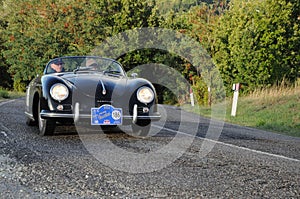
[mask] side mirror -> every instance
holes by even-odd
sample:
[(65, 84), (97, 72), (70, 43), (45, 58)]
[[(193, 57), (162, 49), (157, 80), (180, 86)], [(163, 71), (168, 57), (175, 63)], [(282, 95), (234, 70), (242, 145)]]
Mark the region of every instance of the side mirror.
[(132, 72), (131, 77), (135, 78), (139, 75), (137, 73), (133, 73)]

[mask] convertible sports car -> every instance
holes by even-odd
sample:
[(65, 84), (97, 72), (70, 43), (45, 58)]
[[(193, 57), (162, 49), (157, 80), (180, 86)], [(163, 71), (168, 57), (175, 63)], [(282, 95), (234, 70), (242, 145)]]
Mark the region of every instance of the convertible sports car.
[(124, 71), (120, 63), (112, 59), (105, 58), (94, 56), (69, 56), (54, 59), (48, 62), (45, 68), (43, 75), (37, 77), (31, 81), (27, 88), (26, 103), (25, 113), (27, 118), (26, 124), (31, 125), (38, 125), (40, 134), (43, 135), (52, 135), (55, 131), (56, 125), (67, 125), (65, 124), (84, 122), (91, 126), (99, 126), (103, 129), (110, 127), (117, 127), (117, 125), (131, 125), (133, 133), (143, 135), (147, 134), (150, 128), (151, 122), (160, 119), (160, 115), (157, 110), (157, 102), (155, 88), (150, 82), (144, 79), (133, 76), (129, 78)]

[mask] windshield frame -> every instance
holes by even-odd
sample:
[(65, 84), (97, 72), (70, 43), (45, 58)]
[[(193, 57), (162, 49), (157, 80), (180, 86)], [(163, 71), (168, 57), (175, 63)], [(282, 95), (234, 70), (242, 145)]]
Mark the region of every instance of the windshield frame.
[[(120, 63), (113, 59), (97, 56), (62, 56), (64, 57), (59, 57), (51, 60), (47, 63), (45, 68), (44, 70), (44, 74), (63, 73), (71, 73), (69, 72), (76, 73), (84, 72), (95, 73), (100, 73), (121, 77), (126, 77), (126, 73), (124, 69)], [(54, 64), (58, 63), (59, 62), (63, 63), (64, 70), (60, 72), (58, 72), (54, 71), (51, 67), (52, 64)], [(94, 68), (93, 69), (91, 65), (87, 65), (92, 61), (89, 60), (92, 60), (96, 63), (98, 68)], [(107, 67), (107, 70), (105, 70), (105, 67)], [(112, 68), (109, 71), (108, 68)]]

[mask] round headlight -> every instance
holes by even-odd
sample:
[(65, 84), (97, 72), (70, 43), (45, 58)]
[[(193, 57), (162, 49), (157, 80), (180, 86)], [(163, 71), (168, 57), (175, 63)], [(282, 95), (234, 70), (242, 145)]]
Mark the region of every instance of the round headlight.
[(145, 103), (149, 103), (153, 101), (154, 97), (154, 92), (148, 87), (142, 87), (138, 89), (137, 94), (137, 98), (140, 102)]
[(62, 101), (66, 99), (69, 95), (69, 91), (67, 87), (63, 84), (59, 83), (54, 84), (51, 88), (50, 91), (50, 93), (52, 98), (58, 101)]

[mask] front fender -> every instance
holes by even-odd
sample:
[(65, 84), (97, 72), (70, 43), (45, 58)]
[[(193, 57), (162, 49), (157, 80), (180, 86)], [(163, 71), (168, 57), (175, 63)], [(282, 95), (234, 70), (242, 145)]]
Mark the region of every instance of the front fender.
[[(41, 78), (41, 86), (42, 94), (40, 98), (41, 104), (41, 109), (44, 110), (53, 110), (57, 109), (55, 107), (60, 103), (68, 104), (72, 104), (72, 95), (73, 85), (69, 82), (59, 77), (59, 76), (46, 75)], [(57, 83), (61, 83), (65, 85), (66, 85), (69, 90), (69, 94), (68, 98), (63, 101), (64, 102), (59, 102), (53, 99), (50, 94), (50, 90), (53, 85)]]
[[(154, 87), (151, 82), (145, 79), (141, 78), (138, 78), (134, 79), (130, 79), (128, 82), (128, 87), (130, 91), (131, 95), (129, 102), (129, 106), (130, 114), (132, 114), (132, 111), (135, 104), (136, 104), (139, 106), (148, 106), (146, 107), (150, 108), (150, 114), (157, 111), (157, 106), (156, 108), (157, 100), (157, 96), (156, 91)], [(153, 90), (155, 97), (154, 101), (148, 104), (144, 104), (138, 101), (137, 98), (136, 93), (139, 88), (143, 86), (147, 86), (151, 88)]]

